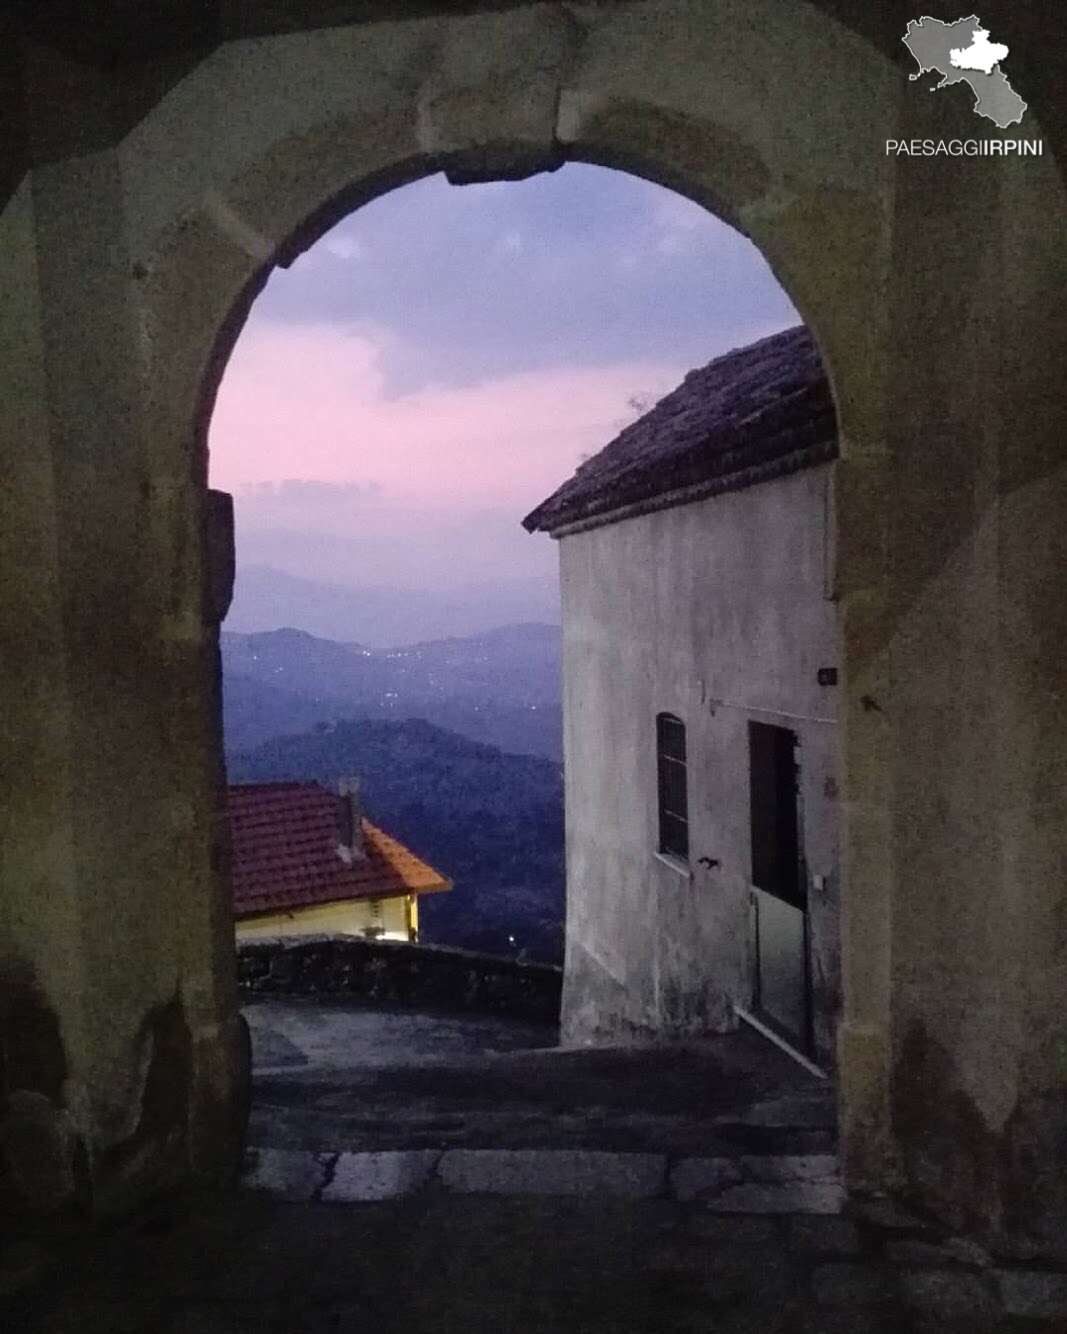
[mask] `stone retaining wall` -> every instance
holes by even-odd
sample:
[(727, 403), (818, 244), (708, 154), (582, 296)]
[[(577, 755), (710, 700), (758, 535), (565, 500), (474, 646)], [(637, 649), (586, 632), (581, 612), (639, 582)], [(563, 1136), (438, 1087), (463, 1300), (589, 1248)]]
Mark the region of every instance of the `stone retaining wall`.
[(238, 943), (238, 983), (242, 993), (346, 997), (378, 1004), (408, 1005), (420, 1008), (452, 1008), (509, 1014), (556, 1023), (559, 1016), (562, 970), (556, 967), (448, 948), (388, 941), (372, 941), (346, 936), (260, 938)]

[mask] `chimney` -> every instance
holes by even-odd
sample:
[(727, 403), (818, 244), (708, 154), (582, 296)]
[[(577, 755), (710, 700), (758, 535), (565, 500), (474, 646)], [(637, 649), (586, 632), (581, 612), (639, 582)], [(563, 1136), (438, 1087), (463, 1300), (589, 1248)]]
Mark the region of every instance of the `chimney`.
[(360, 792), (360, 781), (357, 776), (341, 780), (339, 787), (338, 807), (339, 843), (338, 852), (346, 863), (366, 857), (362, 826), (362, 816)]

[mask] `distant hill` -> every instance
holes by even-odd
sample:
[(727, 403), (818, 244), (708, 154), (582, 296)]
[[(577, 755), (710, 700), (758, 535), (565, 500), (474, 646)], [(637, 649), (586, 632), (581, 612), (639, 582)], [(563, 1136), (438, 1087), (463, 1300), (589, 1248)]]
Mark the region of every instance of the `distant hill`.
[(416, 719), (401, 722), (372, 720), (325, 725), (312, 732), (276, 739), (228, 759), (229, 781), (316, 780), (334, 788), (342, 776), (357, 775), (362, 779), (365, 814), (455, 881), (453, 892), (424, 898), (419, 906), (424, 939), (499, 952), (529, 951), (530, 956), (558, 961), (562, 954), (563, 906), (563, 789), (561, 765), (538, 757), (509, 754)]
[(457, 587), (444, 592), (405, 588), (335, 584), (300, 578), (268, 566), (238, 564), (233, 601), (224, 626), (228, 632), (247, 633), (290, 626), (327, 639), (384, 648), (425, 640), (478, 635), (498, 626), (514, 622), (560, 622), (559, 583), (555, 577), (505, 578)]
[(275, 737), (309, 731), (325, 721), (350, 716), (359, 712), (342, 699), (328, 699), (320, 695), (306, 695), (250, 677), (245, 677), (223, 670), (223, 721), (226, 755), (251, 748)]
[(559, 761), (562, 753), (560, 686), (560, 626), (535, 623), (500, 627), (476, 637), (420, 642), (401, 649), (375, 650), (358, 643), (337, 643), (290, 628), (248, 635), (222, 633), (225, 732), (228, 753), (246, 749), (278, 736), (307, 730), (319, 722), (359, 718), (397, 720), (418, 716), (445, 728), (510, 752), (540, 755)]

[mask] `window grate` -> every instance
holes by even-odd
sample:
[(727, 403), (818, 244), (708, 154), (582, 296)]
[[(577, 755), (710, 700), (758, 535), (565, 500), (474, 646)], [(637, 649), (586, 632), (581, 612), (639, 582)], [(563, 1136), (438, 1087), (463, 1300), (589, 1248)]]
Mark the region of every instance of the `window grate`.
[(687, 862), (689, 855), (686, 734), (685, 724), (673, 714), (662, 713), (657, 716), (657, 760), (658, 784), (659, 851)]

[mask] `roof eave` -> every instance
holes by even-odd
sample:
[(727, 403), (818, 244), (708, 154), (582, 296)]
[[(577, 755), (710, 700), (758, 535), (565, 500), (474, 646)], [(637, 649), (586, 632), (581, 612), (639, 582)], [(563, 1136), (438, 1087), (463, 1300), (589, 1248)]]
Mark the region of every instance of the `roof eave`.
[(360, 903), (375, 899), (384, 901), (429, 893), (443, 892), (454, 887), (449, 879), (440, 884), (423, 887), (400, 886), (354, 893), (350, 889), (336, 895), (331, 894), (311, 900), (234, 910), (234, 919), (239, 922), (284, 913), (294, 913), (346, 903)]
[[(838, 456), (838, 443), (835, 437), (730, 473), (713, 476), (684, 487), (645, 494), (623, 504), (597, 509), (596, 500), (567, 509), (538, 528), (557, 540), (567, 536), (616, 523), (645, 514), (696, 502), (729, 492), (745, 489), (825, 463), (833, 462)], [(540, 512), (534, 511), (531, 519)]]

